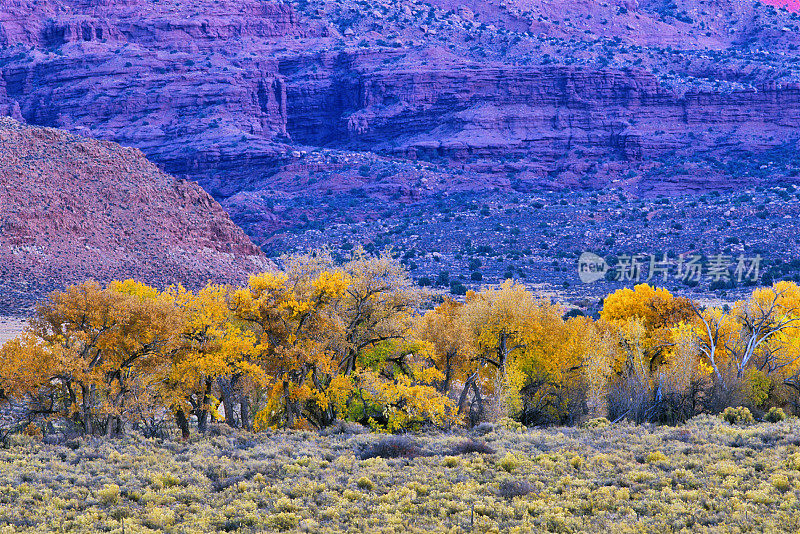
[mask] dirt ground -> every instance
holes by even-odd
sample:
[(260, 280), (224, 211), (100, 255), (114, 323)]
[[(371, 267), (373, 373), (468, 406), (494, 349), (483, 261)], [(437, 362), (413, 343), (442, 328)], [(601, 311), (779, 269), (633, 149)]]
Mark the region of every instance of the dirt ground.
[(19, 334), (23, 330), (25, 323), (25, 319), (17, 317), (0, 316), (0, 345)]

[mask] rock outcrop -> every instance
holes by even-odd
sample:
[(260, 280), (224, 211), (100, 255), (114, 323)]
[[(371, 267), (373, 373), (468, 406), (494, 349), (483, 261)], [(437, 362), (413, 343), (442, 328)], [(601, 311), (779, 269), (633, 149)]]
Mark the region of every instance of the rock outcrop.
[[(613, 185), (640, 194), (736, 187), (754, 179), (792, 179), (800, 162), (794, 155), (800, 136), (800, 77), (794, 59), (800, 38), (797, 14), (755, 2), (727, 0), (621, 0), (592, 2), (492, 0), (379, 2), (369, 6), (348, 0), (280, 2), (267, 0), (38, 0), (7, 0), (0, 15), (0, 113), (25, 121), (137, 147), (169, 174), (196, 181), (222, 203), (260, 246), (283, 228), (330, 222), (325, 196), (342, 196), (338, 204), (349, 203), (348, 192), (364, 192), (373, 202), (355, 201), (351, 217), (385, 208), (385, 202), (416, 202), (422, 197), (466, 189), (598, 188)], [(742, 176), (736, 163), (744, 158), (766, 166), (758, 177)], [(441, 167), (422, 169), (423, 159)], [(381, 177), (369, 169), (387, 167)]]
[[(535, 157), (555, 161), (578, 149), (593, 157), (615, 157), (631, 161), (656, 157), (675, 150), (688, 149), (699, 152), (721, 148), (718, 137), (725, 136), (727, 145), (746, 151), (759, 151), (798, 139), (800, 124), (800, 81), (778, 83), (766, 82), (730, 88), (726, 93), (702, 86), (688, 88), (681, 94), (645, 70), (591, 69), (579, 67), (499, 67), (472, 69), (470, 64), (452, 64), (445, 66), (371, 70), (366, 64), (352, 71), (349, 87), (338, 80), (314, 92), (305, 83), (291, 86), (289, 131), (293, 139), (312, 145), (325, 145), (357, 150), (396, 154), (408, 157), (443, 157), (457, 161), (477, 157)], [(342, 73), (334, 70), (327, 71), (332, 80)], [(319, 61), (317, 73), (324, 72), (325, 61)], [(319, 107), (320, 100), (331, 104)]]
[(272, 268), (272, 264), (230, 219), (218, 203), (196, 184), (168, 176), (147, 160), (138, 149), (122, 147), (113, 143), (82, 138), (56, 129), (25, 126), (8, 118), (0, 118), (0, 312), (17, 312), (48, 291), (90, 278), (102, 281), (117, 278), (134, 278), (161, 286), (178, 283), (193, 287), (211, 280), (223, 282), (243, 282), (250, 273)]

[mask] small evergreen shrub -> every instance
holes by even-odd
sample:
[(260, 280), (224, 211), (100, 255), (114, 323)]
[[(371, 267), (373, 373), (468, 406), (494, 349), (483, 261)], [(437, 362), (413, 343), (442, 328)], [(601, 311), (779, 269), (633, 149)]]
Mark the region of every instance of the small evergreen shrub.
[(722, 413), (721, 416), (723, 420), (733, 425), (746, 425), (753, 424), (755, 421), (753, 416), (749, 409), (745, 407), (740, 406), (735, 408), (731, 407), (726, 408)]
[(776, 423), (785, 420), (787, 416), (785, 412), (781, 408), (777, 407), (773, 407), (765, 414), (764, 419), (771, 423)]

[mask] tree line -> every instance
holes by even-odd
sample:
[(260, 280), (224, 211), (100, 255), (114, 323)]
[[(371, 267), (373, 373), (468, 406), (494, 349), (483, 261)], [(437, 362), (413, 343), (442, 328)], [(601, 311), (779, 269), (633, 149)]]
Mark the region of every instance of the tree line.
[(70, 433), (119, 435), (132, 426), (154, 436), (173, 423), (186, 439), (194, 428), (204, 433), (213, 419), (254, 431), (270, 428), (324, 428), (339, 420), (358, 422), (379, 431), (398, 432), (429, 426), (442, 428), (510, 417), (525, 425), (574, 423), (593, 417), (675, 423), (702, 412), (718, 412), (728, 406), (747, 405), (758, 413), (776, 405), (797, 412), (800, 395), (800, 287), (789, 281), (754, 290), (749, 297), (730, 306), (706, 306), (644, 283), (606, 296), (599, 317), (572, 316), (559, 305), (510, 280), (500, 286), (467, 293), (464, 303), (436, 296), (415, 285), (402, 265), (388, 253), (373, 257), (358, 249), (350, 261), (337, 265), (325, 250), (285, 258), (283, 271), (252, 275), (245, 287), (210, 284), (195, 292), (176, 286), (160, 290), (132, 280), (112, 282), (104, 287), (92, 280), (53, 293), (37, 307), (24, 333), (0, 348), (0, 400), (27, 405), (26, 417), (45, 432), (58, 428)]

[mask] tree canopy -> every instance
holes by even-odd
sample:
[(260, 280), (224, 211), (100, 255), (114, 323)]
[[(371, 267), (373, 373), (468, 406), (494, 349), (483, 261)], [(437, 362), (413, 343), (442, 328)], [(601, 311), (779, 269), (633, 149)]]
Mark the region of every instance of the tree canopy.
[(203, 433), (214, 420), (257, 431), (269, 428), (323, 428), (339, 420), (355, 421), (379, 431), (398, 432), (430, 426), (442, 427), (508, 418), (527, 424), (569, 423), (596, 416), (670, 422), (739, 402), (760, 410), (775, 406), (796, 410), (800, 396), (800, 288), (789, 281), (754, 290), (750, 297), (726, 307), (706, 306), (643, 283), (608, 295), (598, 318), (565, 314), (565, 308), (513, 281), (467, 293), (463, 302), (433, 296), (415, 285), (400, 263), (388, 253), (373, 257), (357, 249), (348, 262), (337, 264), (325, 250), (284, 258), (282, 271), (254, 274), (244, 287), (210, 284), (194, 292), (179, 286), (160, 290), (128, 279), (103, 286), (90, 281), (53, 293), (37, 307), (24, 333), (1, 348), (0, 398), (27, 403), (29, 418), (43, 425), (59, 424), (76, 433), (117, 435), (130, 425), (156, 435), (172, 422), (186, 438), (194, 427)]

